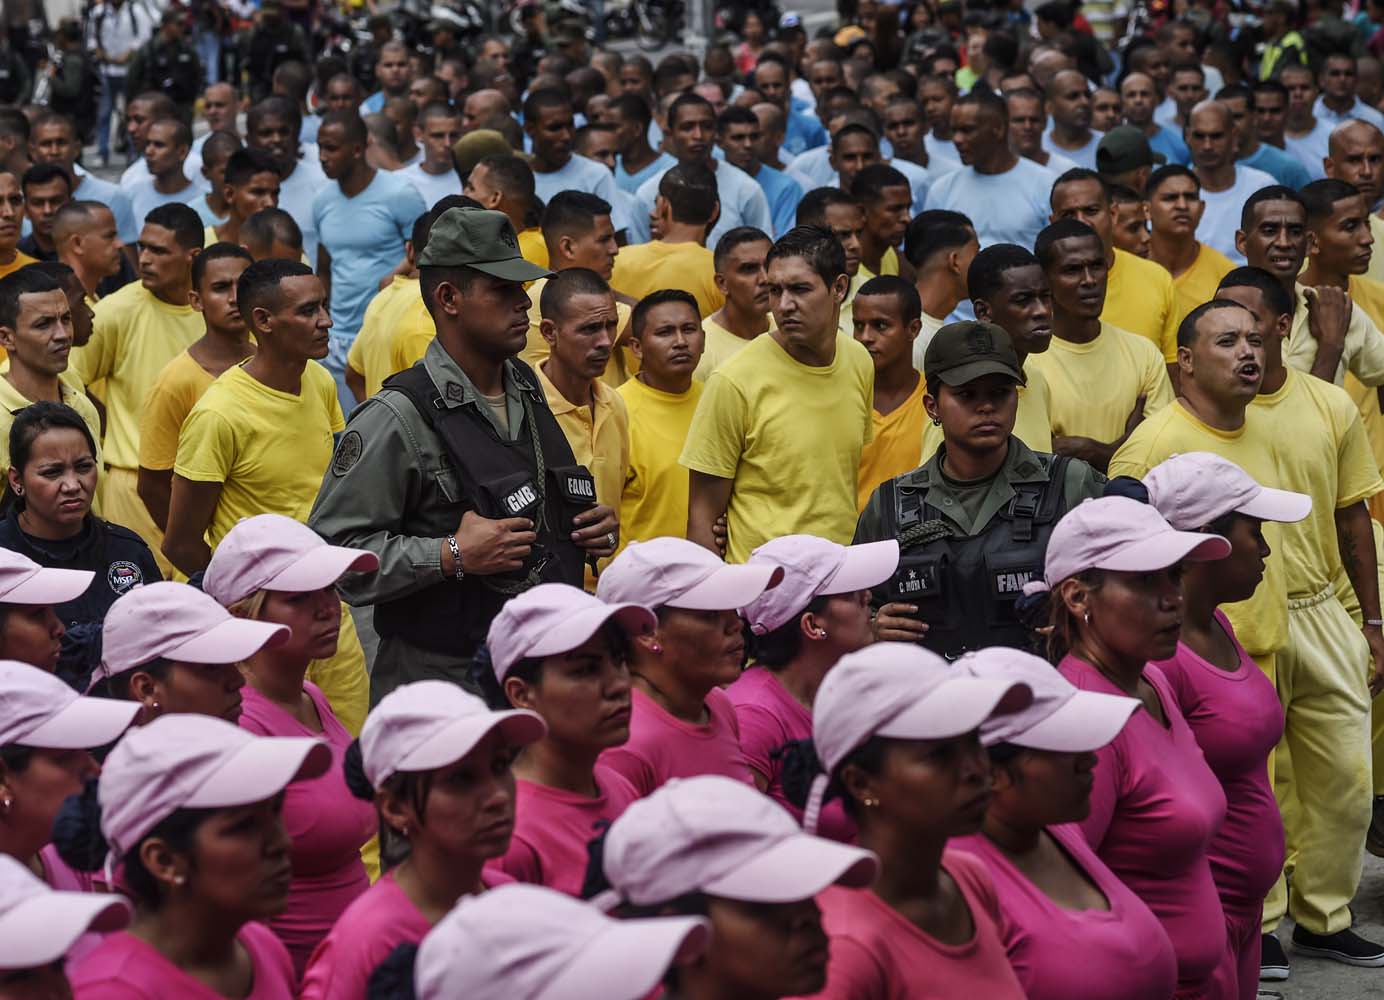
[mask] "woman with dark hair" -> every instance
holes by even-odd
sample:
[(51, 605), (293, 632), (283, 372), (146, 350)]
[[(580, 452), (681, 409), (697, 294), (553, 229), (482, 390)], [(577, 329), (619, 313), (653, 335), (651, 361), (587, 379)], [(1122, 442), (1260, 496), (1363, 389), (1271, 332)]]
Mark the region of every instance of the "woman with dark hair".
[(135, 918), (130, 930), (107, 936), (71, 973), (75, 996), (88, 1000), (139, 997), (217, 997), (286, 1000), (294, 995), (295, 977), (286, 948), (262, 923), (285, 910), (293, 876), (282, 812), (284, 790), (294, 782), (316, 778), (332, 765), (329, 748), (313, 738), (259, 738), (219, 719), (189, 714), (168, 715), (128, 732), (107, 757), (101, 777), (81, 795), (68, 799), (55, 831), (55, 842), (65, 861), (85, 871), (119, 863), (123, 886), (135, 905)]
[(395, 688), (368, 716), (361, 735), (348, 752), (343, 765), (348, 786), (357, 797), (375, 804), (388, 858), (398, 845), (407, 855), (346, 908), (310, 959), (299, 994), (300, 1000), (362, 1000), (372, 971), (400, 944), (417, 942), (464, 897), (509, 880), (486, 866), (505, 853), (514, 827), (515, 793), (511, 763), (518, 749), (541, 738), (546, 730), (541, 719), (527, 711), (490, 712), (480, 699), (447, 681), (421, 681)]
[(579, 896), (585, 879), (588, 841), (639, 796), (627, 778), (598, 760), (603, 752), (628, 741), (631, 721), (631, 685), (627, 659), (632, 638), (653, 632), (657, 621), (649, 610), (637, 605), (609, 605), (577, 588), (562, 584), (541, 584), (508, 601), (490, 626), (483, 655), (478, 656), (472, 678), (493, 709), (530, 709), (548, 724), (545, 736), (526, 748), (513, 767), (517, 780), (517, 816), (514, 836), (499, 866), (513, 878)]

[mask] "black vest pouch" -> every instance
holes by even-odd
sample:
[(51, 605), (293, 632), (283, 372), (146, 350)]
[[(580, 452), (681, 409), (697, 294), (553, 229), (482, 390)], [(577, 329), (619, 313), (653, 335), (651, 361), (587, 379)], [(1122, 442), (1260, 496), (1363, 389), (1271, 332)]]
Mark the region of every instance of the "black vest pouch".
[(946, 542), (938, 542), (928, 546), (914, 546), (903, 550), (896, 573), (885, 585), (885, 603), (897, 602), (915, 605), (918, 610), (914, 617), (930, 626), (922, 644), (942, 654), (959, 644), (959, 634), (954, 626), (962, 614), (957, 602), (958, 586)]
[(577, 515), (596, 506), (597, 502), (594, 478), (587, 468), (581, 465), (551, 467), (547, 469), (551, 491), (560, 501), (561, 521), (558, 527), (567, 537), (577, 528), (573, 520)]
[(496, 519), (522, 517), (537, 521), (542, 501), (542, 495), (531, 471), (523, 470), (476, 484), (478, 506), (487, 508), (476, 512), (485, 517)]
[[(1024, 584), (1043, 577), (1044, 546), (1031, 542), (1006, 551), (986, 551), (984, 556), (986, 578), (989, 584), (991, 598), (986, 607), (987, 622), (992, 628), (1015, 629), (1018, 621), (1014, 608), (1018, 598), (1022, 596)], [(1018, 635), (1019, 640), (1025, 639), (1020, 625)]]

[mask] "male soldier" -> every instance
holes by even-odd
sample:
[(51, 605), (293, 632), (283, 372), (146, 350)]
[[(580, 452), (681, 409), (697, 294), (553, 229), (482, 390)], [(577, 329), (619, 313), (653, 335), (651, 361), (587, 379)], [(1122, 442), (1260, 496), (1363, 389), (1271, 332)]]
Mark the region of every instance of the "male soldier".
[(418, 262), (423, 295), (438, 332), (422, 361), (395, 377), (354, 412), (338, 446), (308, 523), (335, 544), (369, 548), (382, 559), (378, 573), (342, 581), (341, 593), (353, 606), (375, 604), (375, 625), (381, 640), (371, 679), (372, 703), (400, 684), (431, 676), (459, 680), (498, 609), (509, 597), (543, 581), (581, 585), (584, 560), (611, 556), (618, 542), (616, 516), (608, 505), (591, 505), (591, 474), (577, 465), (531, 368), (515, 357), (526, 341), (528, 299), (522, 284), (550, 274), (522, 259), (515, 230), (503, 212), (453, 207), (436, 222)]

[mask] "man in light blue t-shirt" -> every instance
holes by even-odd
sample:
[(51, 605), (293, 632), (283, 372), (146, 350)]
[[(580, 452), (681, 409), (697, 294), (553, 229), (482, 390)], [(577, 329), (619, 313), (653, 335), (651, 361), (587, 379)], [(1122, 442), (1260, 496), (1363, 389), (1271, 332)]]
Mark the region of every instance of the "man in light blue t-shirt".
[(1096, 150), (1103, 133), (1092, 129), (1092, 103), (1088, 80), (1077, 70), (1062, 70), (1052, 77), (1046, 89), (1046, 98), (1052, 124), (1043, 136), (1043, 148), (1074, 162), (1079, 166), (1094, 170)]
[(617, 232), (630, 226), (616, 188), (614, 173), (601, 164), (574, 153), (575, 121), (569, 98), (564, 92), (549, 87), (531, 92), (523, 105), (524, 130), (532, 142), (531, 167), (534, 175), (536, 195), (545, 202), (563, 190), (575, 190), (597, 195), (612, 206), (612, 222)]
[(317, 139), (322, 170), (330, 182), (315, 196), (312, 211), (318, 238), (317, 273), (327, 286), (332, 322), (330, 352), (325, 363), (337, 381), (344, 411), (355, 405), (344, 380), (347, 351), (359, 331), (367, 305), (383, 281), (405, 257), (405, 245), (414, 222), (428, 208), (413, 185), (397, 175), (369, 167), (364, 157), (368, 134), (361, 118), (353, 112), (332, 112), (324, 117)]

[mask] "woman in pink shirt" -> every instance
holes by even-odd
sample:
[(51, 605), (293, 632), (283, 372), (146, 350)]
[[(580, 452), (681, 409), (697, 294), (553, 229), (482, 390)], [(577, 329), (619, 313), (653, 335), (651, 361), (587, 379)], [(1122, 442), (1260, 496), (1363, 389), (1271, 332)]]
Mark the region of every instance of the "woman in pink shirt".
[(828, 943), (816, 897), (831, 885), (856, 892), (870, 885), (878, 874), (878, 861), (870, 852), (805, 834), (787, 811), (751, 787), (720, 775), (675, 779), (630, 807), (592, 847), (592, 878), (587, 885), (597, 906), (630, 917), (676, 914), (708, 917), (712, 928), (712, 944), (704, 958), (675, 971), (665, 983), (668, 997), (686, 1000), (721, 998), (772, 998), (815, 993), (827, 983)]
[(18, 552), (0, 547), (0, 658), (27, 663), (51, 673), (56, 670), (66, 629), (52, 606), (75, 600), (86, 592), (94, 576), (92, 571), (44, 567)]
[(706, 549), (684, 539), (665, 537), (629, 544), (600, 574), (596, 596), (608, 604), (635, 604), (651, 608), (657, 617), (656, 631), (632, 639), (628, 664), (632, 679), (632, 709), (629, 741), (602, 753), (601, 762), (624, 776), (642, 797), (672, 778), (717, 773), (749, 783), (753, 782), (741, 745), (735, 710), (723, 687), (737, 680), (744, 664), (745, 644), (738, 609), (749, 604), (782, 579), (782, 569), (765, 565), (727, 565)]
[(1005, 951), (1000, 910), (991, 878), (975, 857), (948, 848), (949, 839), (978, 831), (990, 800), (988, 763), (976, 730), (988, 717), (1026, 709), (1033, 697), (1025, 683), (978, 678), (955, 668), (935, 654), (911, 644), (880, 642), (844, 657), (825, 677), (814, 701), (812, 743), (797, 747), (785, 773), (785, 791), (805, 805), (804, 828), (814, 832), (823, 801), (844, 796), (848, 815), (860, 826), (859, 844), (878, 855), (881, 870), (872, 888), (861, 893), (832, 886), (817, 897), (831, 941), (827, 985), (818, 996), (832, 1000), (921, 1000), (963, 998), (1017, 1000), (1025, 996)]
[(510, 764), (517, 749), (543, 737), (544, 725), (536, 715), (524, 711), (490, 712), (479, 698), (448, 682), (428, 679), (396, 688), (368, 715), (360, 738), (346, 756), (347, 782), (358, 796), (377, 805), (387, 857), (395, 846), (406, 849), (406, 857), (346, 908), (312, 956), (301, 986), (300, 1000), (363, 1000), (371, 973), (399, 943), (418, 942), (464, 895), (481, 892), (504, 878), (482, 868), (506, 852), (514, 826), (515, 792)]
[(1176, 986), (1177, 964), (1172, 945), (1155, 914), (1094, 855), (1076, 824), (1088, 816), (1096, 750), (1115, 738), (1139, 703), (1136, 699), (1077, 690), (1044, 660), (1016, 649), (993, 647), (964, 656), (956, 666), (980, 677), (1024, 681), (1034, 693), (1034, 702), (1025, 712), (992, 718), (981, 725), (981, 740), (990, 753), (992, 798), (981, 832), (952, 843), (983, 861), (993, 879), (1005, 919), (1005, 946), (1028, 1000), (1108, 1000), (1115, 982), (1120, 1000), (1168, 1000)]
[(333, 763), (328, 747), (314, 738), (260, 738), (222, 720), (192, 714), (174, 714), (128, 731), (107, 757), (100, 780), (65, 807), (56, 842), (69, 864), (90, 870), (119, 863), (136, 912), (130, 930), (109, 935), (69, 973), (79, 1000), (215, 1000), (222, 997), (255, 1000), (290, 1000), (297, 983), (288, 953), (275, 935), (260, 923), (284, 911), (292, 880), (289, 842), (282, 816), (285, 788), (322, 775)]
[(1109, 496), (1074, 507), (1055, 527), (1046, 555), (1045, 581), (1029, 588), (1051, 588), (1051, 653), (1063, 675), (1079, 689), (1138, 698), (1142, 704), (1119, 735), (1099, 751), (1089, 816), (1080, 825), (1094, 852), (1159, 916), (1178, 957), (1178, 998), (1234, 997), (1234, 973), (1226, 948), (1225, 919), (1211, 873), (1207, 849), (1225, 815), (1226, 798), (1180, 711), (1174, 692), (1154, 662), (1175, 653), (1182, 620), (1182, 563), (1223, 559), (1231, 548), (1221, 536), (1174, 531), (1154, 508), (1127, 497)]
[(577, 588), (562, 584), (541, 584), (508, 601), (491, 624), (485, 646), (476, 659), (473, 680), (494, 709), (525, 708), (538, 714), (548, 726), (546, 736), (526, 749), (515, 764), (518, 802), (515, 833), (500, 865), (507, 874), (520, 881), (545, 885), (579, 897), (587, 870), (587, 843), (639, 796), (623, 775), (598, 760), (605, 750), (624, 744), (630, 735), (631, 687), (627, 659), (632, 638), (653, 632), (657, 621), (648, 609), (637, 605), (609, 605)]
[(1225, 912), (1228, 950), (1235, 968), (1239, 1000), (1252, 1000), (1257, 994), (1262, 946), (1261, 921), (1264, 898), (1281, 873), (1284, 856), (1284, 830), (1268, 772), (1268, 759), (1284, 732), (1284, 714), (1274, 685), (1241, 646), (1220, 605), (1248, 599), (1259, 585), (1270, 550), (1261, 530), (1264, 521), (1297, 522), (1309, 514), (1312, 500), (1306, 495), (1262, 487), (1231, 461), (1209, 453), (1190, 453), (1168, 459), (1148, 472), (1144, 479), (1152, 506), (1176, 529), (1221, 534), (1232, 544), (1230, 557), (1212, 564), (1190, 564), (1183, 578), (1183, 627), (1175, 656), (1157, 663), (1177, 698), (1178, 705), (1227, 797), (1226, 817), (1208, 850), (1211, 870)]
[(348, 791), (341, 764), (352, 738), (317, 687), (304, 679), (310, 662), (335, 655), (342, 613), (334, 584), (344, 573), (374, 571), (379, 562), (372, 552), (329, 546), (307, 526), (282, 515), (267, 514), (241, 520), (223, 539), (206, 569), (203, 590), (237, 617), (289, 627), (293, 633), (289, 642), (260, 650), (243, 664), (246, 683), (239, 726), (259, 735), (310, 737), (326, 741), (335, 764), (318, 780), (302, 782), (287, 791), (283, 818), (292, 841), (293, 882), (287, 909), (269, 924), (292, 955), (295, 972), (300, 976), (312, 952), (350, 903), (370, 886), (360, 851), (376, 831), (375, 811)]
[[(827, 671), (844, 655), (871, 643), (870, 588), (885, 581), (897, 570), (899, 547), (895, 540), (846, 547), (811, 535), (789, 535), (768, 542), (752, 552), (748, 564), (778, 567), (784, 572), (781, 582), (741, 610), (749, 631), (752, 665), (726, 691), (736, 710), (741, 736), (741, 745), (757, 786), (801, 819), (801, 812), (786, 801), (781, 785), (782, 751), (787, 744), (811, 738), (811, 703)], [(849, 842), (856, 833), (836, 802), (825, 812), (820, 826), (822, 835)]]

